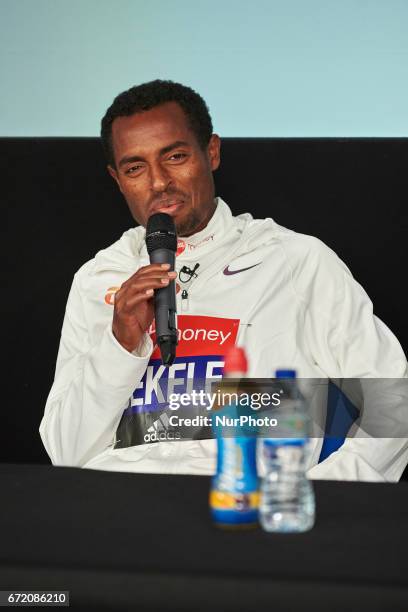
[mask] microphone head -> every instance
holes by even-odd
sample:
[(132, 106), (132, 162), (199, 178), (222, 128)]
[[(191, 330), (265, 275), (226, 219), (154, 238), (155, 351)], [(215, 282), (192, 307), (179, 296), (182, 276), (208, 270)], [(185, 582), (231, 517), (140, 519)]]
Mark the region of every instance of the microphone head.
[(177, 237), (176, 230), (173, 218), (168, 214), (159, 212), (154, 214), (149, 217), (146, 228), (146, 244), (149, 255), (153, 251), (159, 249), (167, 249), (176, 252), (177, 248)]

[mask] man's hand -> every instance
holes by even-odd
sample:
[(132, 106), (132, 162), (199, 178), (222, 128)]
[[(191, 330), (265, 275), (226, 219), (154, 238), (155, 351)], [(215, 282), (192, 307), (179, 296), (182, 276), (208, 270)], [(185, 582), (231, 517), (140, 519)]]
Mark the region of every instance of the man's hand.
[(114, 335), (117, 340), (127, 351), (131, 352), (137, 348), (145, 331), (150, 327), (154, 317), (154, 302), (153, 298), (154, 290), (168, 285), (170, 281), (176, 278), (177, 273), (173, 271), (169, 272), (170, 264), (151, 264), (141, 268), (126, 281), (122, 285), (115, 295), (112, 329)]

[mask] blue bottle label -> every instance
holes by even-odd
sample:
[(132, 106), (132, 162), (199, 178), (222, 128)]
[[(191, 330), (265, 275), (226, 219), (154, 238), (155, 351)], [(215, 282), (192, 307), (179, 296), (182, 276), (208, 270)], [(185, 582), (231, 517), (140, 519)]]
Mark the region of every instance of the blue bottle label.
[(217, 472), (213, 479), (210, 497), (210, 505), (213, 518), (217, 523), (232, 524), (245, 524), (256, 523), (258, 516), (259, 497), (258, 488), (258, 479), (256, 467), (256, 439), (249, 437), (230, 437), (224, 438), (218, 435), (217, 440), (218, 447)]

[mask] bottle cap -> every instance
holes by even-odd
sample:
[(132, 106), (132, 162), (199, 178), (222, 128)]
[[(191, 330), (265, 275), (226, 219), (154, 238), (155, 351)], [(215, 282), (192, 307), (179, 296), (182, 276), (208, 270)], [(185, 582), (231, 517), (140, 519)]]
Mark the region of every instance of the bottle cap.
[(278, 369), (275, 374), (276, 378), (281, 378), (292, 379), (296, 378), (296, 370), (290, 369)]
[(227, 350), (225, 357), (225, 364), (223, 370), (224, 374), (234, 372), (240, 373), (238, 372), (246, 373), (248, 369), (248, 365), (246, 355), (244, 350), (242, 347), (234, 346)]

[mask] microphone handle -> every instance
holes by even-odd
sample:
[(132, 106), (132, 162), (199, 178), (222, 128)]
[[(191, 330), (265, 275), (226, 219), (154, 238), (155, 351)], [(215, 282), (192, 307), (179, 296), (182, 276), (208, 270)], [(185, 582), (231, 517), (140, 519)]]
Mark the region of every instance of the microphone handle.
[[(176, 354), (177, 334), (176, 299), (175, 281), (171, 280), (167, 286), (155, 290), (155, 325), (157, 342), (161, 352), (163, 365), (172, 365)], [(175, 253), (168, 249), (163, 248), (161, 249), (156, 249), (150, 253), (150, 262), (156, 264), (161, 264), (166, 263), (170, 264), (170, 270), (174, 270), (175, 266)]]

